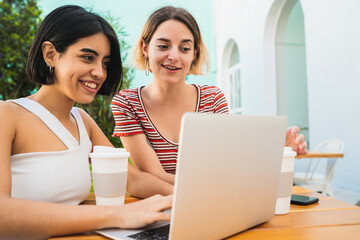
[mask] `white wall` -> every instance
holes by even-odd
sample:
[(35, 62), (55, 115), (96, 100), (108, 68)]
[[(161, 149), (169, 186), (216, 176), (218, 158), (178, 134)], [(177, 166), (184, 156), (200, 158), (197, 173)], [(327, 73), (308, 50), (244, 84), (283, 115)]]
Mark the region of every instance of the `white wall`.
[[(337, 138), (345, 142), (345, 157), (339, 161), (334, 174), (333, 185), (346, 189), (360, 192), (360, 152), (357, 147), (360, 143), (360, 80), (360, 30), (357, 25), (360, 21), (360, 0), (316, 0), (300, 0), (304, 15), (308, 89), (310, 149), (315, 147), (319, 143), (327, 139)], [(221, 84), (221, 67), (225, 45), (229, 39), (233, 39), (238, 45), (242, 67), (243, 109), (244, 114), (274, 114), (276, 108), (274, 98), (276, 91), (272, 83), (268, 81), (268, 72), (265, 68), (268, 60), (264, 56), (264, 42), (267, 17), (274, 2), (280, 6), (285, 0), (259, 0), (255, 1), (245, 0), (215, 0), (216, 49), (219, 87)]]
[(222, 71), (221, 67), (223, 56), (223, 51), (228, 40), (233, 39), (236, 43), (239, 49), (241, 66), (242, 91), (243, 95), (242, 100), (243, 114), (263, 114), (265, 105), (264, 92), (263, 60), (263, 31), (265, 24), (266, 12), (271, 3), (262, 0), (258, 1), (239, 1), (233, 0), (223, 1), (215, 0), (215, 17), (217, 56), (218, 84), (221, 88), (221, 84)]
[(360, 153), (359, 149), (360, 139), (360, 80), (360, 30), (358, 26), (360, 19), (360, 0), (345, 0), (341, 1), (333, 0), (302, 0), (304, 15), (307, 59), (309, 110), (309, 123), (311, 142), (311, 148), (322, 141), (331, 138), (337, 138), (345, 142), (345, 157), (339, 161), (334, 175), (333, 184), (340, 187), (360, 192)]

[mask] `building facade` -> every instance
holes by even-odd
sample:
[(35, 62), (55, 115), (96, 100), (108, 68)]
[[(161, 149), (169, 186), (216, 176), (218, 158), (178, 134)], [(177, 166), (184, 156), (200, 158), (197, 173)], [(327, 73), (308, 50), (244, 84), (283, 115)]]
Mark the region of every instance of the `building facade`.
[[(337, 163), (332, 185), (360, 193), (360, 156), (358, 150), (360, 130), (360, 61), (360, 29), (356, 27), (360, 20), (360, 1), (354, 0), (337, 1), (333, 0), (214, 0), (217, 73), (218, 84), (224, 91), (228, 99), (232, 112), (250, 115), (286, 115), (289, 119), (289, 125), (300, 125), (310, 144), (310, 149), (328, 139), (339, 139), (345, 143), (345, 157)], [(295, 170), (303, 169), (306, 164), (297, 162)]]

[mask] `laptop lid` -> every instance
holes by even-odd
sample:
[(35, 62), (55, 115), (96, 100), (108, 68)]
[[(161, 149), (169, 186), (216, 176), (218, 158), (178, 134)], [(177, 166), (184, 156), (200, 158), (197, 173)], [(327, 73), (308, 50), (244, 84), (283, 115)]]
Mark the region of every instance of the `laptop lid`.
[[(173, 207), (170, 225), (170, 239), (174, 240), (193, 239), (220, 239), (232, 235), (269, 220), (274, 216), (281, 166), (287, 123), (287, 117), (271, 116), (243, 116), (239, 115), (186, 113), (183, 117), (181, 127), (177, 171), (175, 182)], [(106, 229), (97, 232), (114, 239), (134, 239), (127, 236), (143, 231), (143, 230)], [(157, 226), (165, 224), (161, 222), (154, 225)]]
[(283, 151), (285, 141), (287, 122), (287, 117), (263, 116), (252, 116), (186, 113), (183, 118), (181, 129), (177, 171), (170, 231), (170, 239), (220, 239), (234, 234), (269, 220), (274, 216)]

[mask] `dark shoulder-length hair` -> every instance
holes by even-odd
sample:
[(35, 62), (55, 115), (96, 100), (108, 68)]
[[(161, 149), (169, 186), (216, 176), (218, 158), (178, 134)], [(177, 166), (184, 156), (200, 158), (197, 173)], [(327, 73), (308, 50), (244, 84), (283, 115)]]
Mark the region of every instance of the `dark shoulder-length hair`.
[(75, 43), (82, 38), (88, 37), (97, 33), (102, 32), (106, 36), (110, 43), (111, 48), (110, 57), (110, 63), (107, 69), (107, 78), (98, 92), (101, 95), (112, 95), (116, 93), (119, 85), (121, 86), (123, 76), (123, 72), (121, 59), (119, 42), (115, 32), (108, 22), (97, 14), (89, 12), (80, 6), (70, 5), (66, 5), (53, 10), (50, 14), (45, 17), (36, 34), (28, 55), (27, 64), (27, 72), (31, 80), (42, 85), (50, 85), (54, 83), (54, 80), (43, 57), (42, 50), (42, 44), (46, 41), (51, 42), (59, 53), (63, 53), (67, 50), (69, 46)]

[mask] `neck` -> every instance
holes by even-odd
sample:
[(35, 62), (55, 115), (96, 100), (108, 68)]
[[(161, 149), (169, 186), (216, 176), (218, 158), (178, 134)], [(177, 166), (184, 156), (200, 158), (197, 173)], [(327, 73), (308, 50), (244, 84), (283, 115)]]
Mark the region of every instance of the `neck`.
[(166, 103), (173, 104), (173, 103), (178, 101), (182, 101), (184, 97), (192, 86), (189, 85), (184, 82), (179, 83), (175, 84), (161, 83), (154, 81), (154, 82), (145, 87), (144, 92), (147, 96), (149, 98), (153, 101), (155, 101), (161, 103)]
[(30, 99), (35, 101), (39, 103), (60, 120), (61, 119), (67, 119), (70, 117), (70, 113), (73, 106), (75, 102), (64, 95), (54, 90), (53, 86), (51, 86), (43, 85), (36, 93), (28, 97)]

